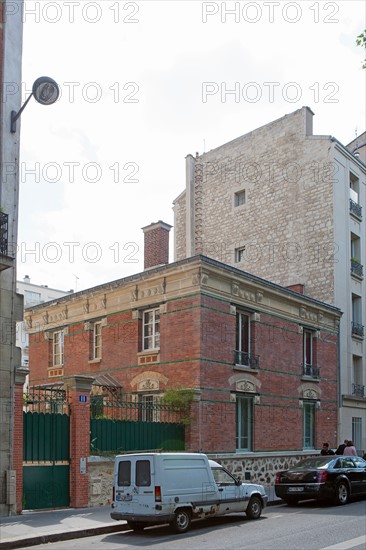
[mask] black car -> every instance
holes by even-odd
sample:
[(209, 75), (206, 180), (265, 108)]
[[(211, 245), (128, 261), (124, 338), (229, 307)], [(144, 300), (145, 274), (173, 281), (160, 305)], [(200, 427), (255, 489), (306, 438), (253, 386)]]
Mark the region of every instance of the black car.
[(312, 499), (330, 500), (337, 504), (346, 504), (351, 496), (366, 494), (366, 462), (363, 458), (354, 456), (318, 456), (302, 460), (288, 470), (276, 472), (275, 494), (289, 504), (294, 504), (301, 500)]

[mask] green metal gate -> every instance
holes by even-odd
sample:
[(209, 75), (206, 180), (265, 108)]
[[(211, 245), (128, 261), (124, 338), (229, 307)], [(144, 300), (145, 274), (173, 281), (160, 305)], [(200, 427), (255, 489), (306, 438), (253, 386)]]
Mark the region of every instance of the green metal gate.
[(50, 388), (32, 387), (24, 397), (23, 426), (23, 509), (43, 509), (69, 506), (70, 499), (69, 490), (69, 443), (70, 439), (69, 416), (69, 409), (66, 391), (56, 388)]

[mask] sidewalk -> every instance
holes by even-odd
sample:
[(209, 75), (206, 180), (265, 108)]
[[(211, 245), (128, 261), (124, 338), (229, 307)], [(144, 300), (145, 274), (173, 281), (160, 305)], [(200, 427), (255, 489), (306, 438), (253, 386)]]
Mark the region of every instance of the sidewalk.
[[(128, 530), (127, 522), (118, 522), (110, 518), (111, 506), (90, 508), (53, 510), (45, 511), (26, 511), (20, 515), (0, 518), (0, 549), (24, 548), (45, 543), (67, 540)], [(267, 486), (266, 491), (269, 497), (269, 506), (283, 502), (274, 495), (274, 487)]]

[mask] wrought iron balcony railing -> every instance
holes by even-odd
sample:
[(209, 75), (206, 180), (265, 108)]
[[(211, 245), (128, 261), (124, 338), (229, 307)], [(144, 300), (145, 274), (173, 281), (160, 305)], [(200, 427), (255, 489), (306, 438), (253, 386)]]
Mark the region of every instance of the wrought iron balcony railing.
[(354, 395), (358, 397), (365, 397), (365, 386), (363, 385), (356, 384), (352, 384), (352, 395)]
[(304, 376), (308, 376), (314, 378), (319, 378), (320, 376), (320, 368), (316, 366), (308, 364), (303, 364), (303, 374)]
[(259, 356), (251, 354), (252, 353), (235, 350), (234, 351), (234, 361), (235, 365), (245, 366), (254, 369), (258, 369), (259, 367)]
[(363, 325), (356, 322), (352, 322), (352, 335), (363, 337), (364, 335), (364, 327)]
[(357, 203), (350, 199), (350, 213), (357, 217), (357, 218), (362, 219), (362, 207)]
[(361, 278), (363, 278), (363, 265), (356, 260), (352, 259), (351, 260), (351, 273)]
[(1, 212), (0, 213), (0, 254), (4, 255), (8, 255), (8, 214)]

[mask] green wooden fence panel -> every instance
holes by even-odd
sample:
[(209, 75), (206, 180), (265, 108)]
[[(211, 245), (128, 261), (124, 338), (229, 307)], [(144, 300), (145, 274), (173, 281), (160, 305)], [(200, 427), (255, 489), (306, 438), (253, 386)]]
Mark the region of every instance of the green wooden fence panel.
[(185, 449), (185, 430), (182, 424), (174, 423), (148, 422), (117, 421), (105, 419), (91, 419), (91, 452), (106, 451), (134, 451), (160, 449), (168, 451), (176, 451)]

